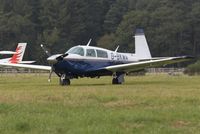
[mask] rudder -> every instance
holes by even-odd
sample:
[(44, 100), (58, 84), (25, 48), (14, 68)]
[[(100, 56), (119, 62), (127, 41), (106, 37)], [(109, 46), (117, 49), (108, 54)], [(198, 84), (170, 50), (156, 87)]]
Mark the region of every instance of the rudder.
[(20, 63), (23, 59), (23, 58), (25, 51), (27, 43), (18, 43), (18, 45), (16, 49), (16, 54), (13, 55), (9, 61), (11, 63)]
[(145, 59), (151, 59), (152, 57), (150, 52), (149, 47), (147, 43), (146, 36), (145, 38), (144, 30), (142, 29), (137, 29), (135, 35), (135, 53), (137, 58), (140, 59), (144, 60)]

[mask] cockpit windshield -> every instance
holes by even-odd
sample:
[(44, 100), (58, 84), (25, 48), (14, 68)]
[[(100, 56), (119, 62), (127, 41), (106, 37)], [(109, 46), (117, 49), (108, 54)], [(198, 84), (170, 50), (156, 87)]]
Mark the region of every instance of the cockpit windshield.
[(84, 56), (84, 49), (81, 47), (75, 47), (71, 48), (71, 49), (67, 51), (67, 53), (72, 54), (76, 54), (82, 56)]

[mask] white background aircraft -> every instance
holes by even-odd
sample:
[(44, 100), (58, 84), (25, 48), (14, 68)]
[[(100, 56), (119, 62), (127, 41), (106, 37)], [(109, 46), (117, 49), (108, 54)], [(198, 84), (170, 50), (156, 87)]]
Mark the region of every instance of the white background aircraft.
[(143, 30), (136, 30), (135, 41), (135, 53), (121, 53), (117, 52), (118, 47), (115, 51), (113, 51), (97, 47), (89, 46), (91, 39), (87, 45), (81, 45), (73, 47), (64, 54), (58, 54), (50, 56), (47, 60), (52, 64), (52, 66), (32, 65), (27, 65), (4, 63), (0, 63), (0, 65), (4, 66), (8, 66), (26, 68), (38, 69), (42, 70), (46, 70), (50, 71), (49, 81), (50, 80), (52, 72), (55, 72), (60, 79), (60, 85), (70, 85), (70, 79), (85, 77), (92, 77), (90, 78), (105, 76), (113, 76), (112, 84), (122, 84), (124, 81), (124, 77), (126, 73), (132, 72), (136, 72), (144, 69), (150, 67), (157, 67), (180, 62), (187, 61), (192, 59), (192, 57), (183, 56), (177, 57), (166, 57), (152, 58), (145, 36)]
[(10, 51), (0, 51), (0, 54), (3, 55), (7, 55), (16, 54), (16, 52)]
[(10, 63), (17, 64), (15, 63), (22, 64), (28, 64), (36, 62), (34, 61), (23, 61), (23, 58), (27, 44), (28, 43), (18, 43), (18, 45), (15, 52), (11, 51), (0, 51), (1, 56), (2, 55), (13, 54), (13, 56), (9, 58), (1, 59), (0, 58), (0, 63)]

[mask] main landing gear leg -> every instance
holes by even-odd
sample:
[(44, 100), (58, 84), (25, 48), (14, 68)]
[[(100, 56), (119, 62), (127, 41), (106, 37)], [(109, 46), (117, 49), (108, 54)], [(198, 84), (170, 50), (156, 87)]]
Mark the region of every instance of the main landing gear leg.
[(113, 77), (112, 84), (117, 85), (115, 84), (120, 84), (124, 83), (125, 80), (124, 79), (125, 74), (117, 74), (113, 75)]
[(67, 78), (66, 74), (62, 74), (60, 78), (60, 85), (65, 86), (66, 85), (70, 85), (70, 80), (71, 79)]

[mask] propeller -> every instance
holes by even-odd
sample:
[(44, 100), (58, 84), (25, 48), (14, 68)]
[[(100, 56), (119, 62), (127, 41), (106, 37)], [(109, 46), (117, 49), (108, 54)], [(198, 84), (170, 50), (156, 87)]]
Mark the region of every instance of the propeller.
[[(65, 57), (69, 55), (70, 54), (66, 53), (61, 55), (57, 57), (56, 56), (57, 63), (62, 61)], [(51, 77), (54, 71), (55, 71), (54, 66), (52, 63), (51, 68), (49, 75), (48, 82), (51, 82)], [(50, 53), (42, 43), (41, 46), (41, 47), (47, 56), (49, 57), (52, 55)]]
[[(42, 43), (41, 45), (40, 45), (42, 49), (49, 58), (51, 55), (51, 54)], [(48, 82), (51, 82), (51, 78), (53, 71), (54, 73), (54, 68), (52, 64), (51, 66), (51, 69), (49, 75)]]
[(41, 45), (40, 45), (42, 49), (49, 58), (51, 55), (51, 54), (42, 43)]
[(66, 53), (64, 54), (63, 54), (57, 57), (56, 59), (58, 62), (63, 60), (63, 59), (70, 54)]
[(52, 65), (51, 68), (49, 75), (48, 81), (50, 84), (51, 80), (51, 78), (53, 71), (54, 73), (53, 67)]

